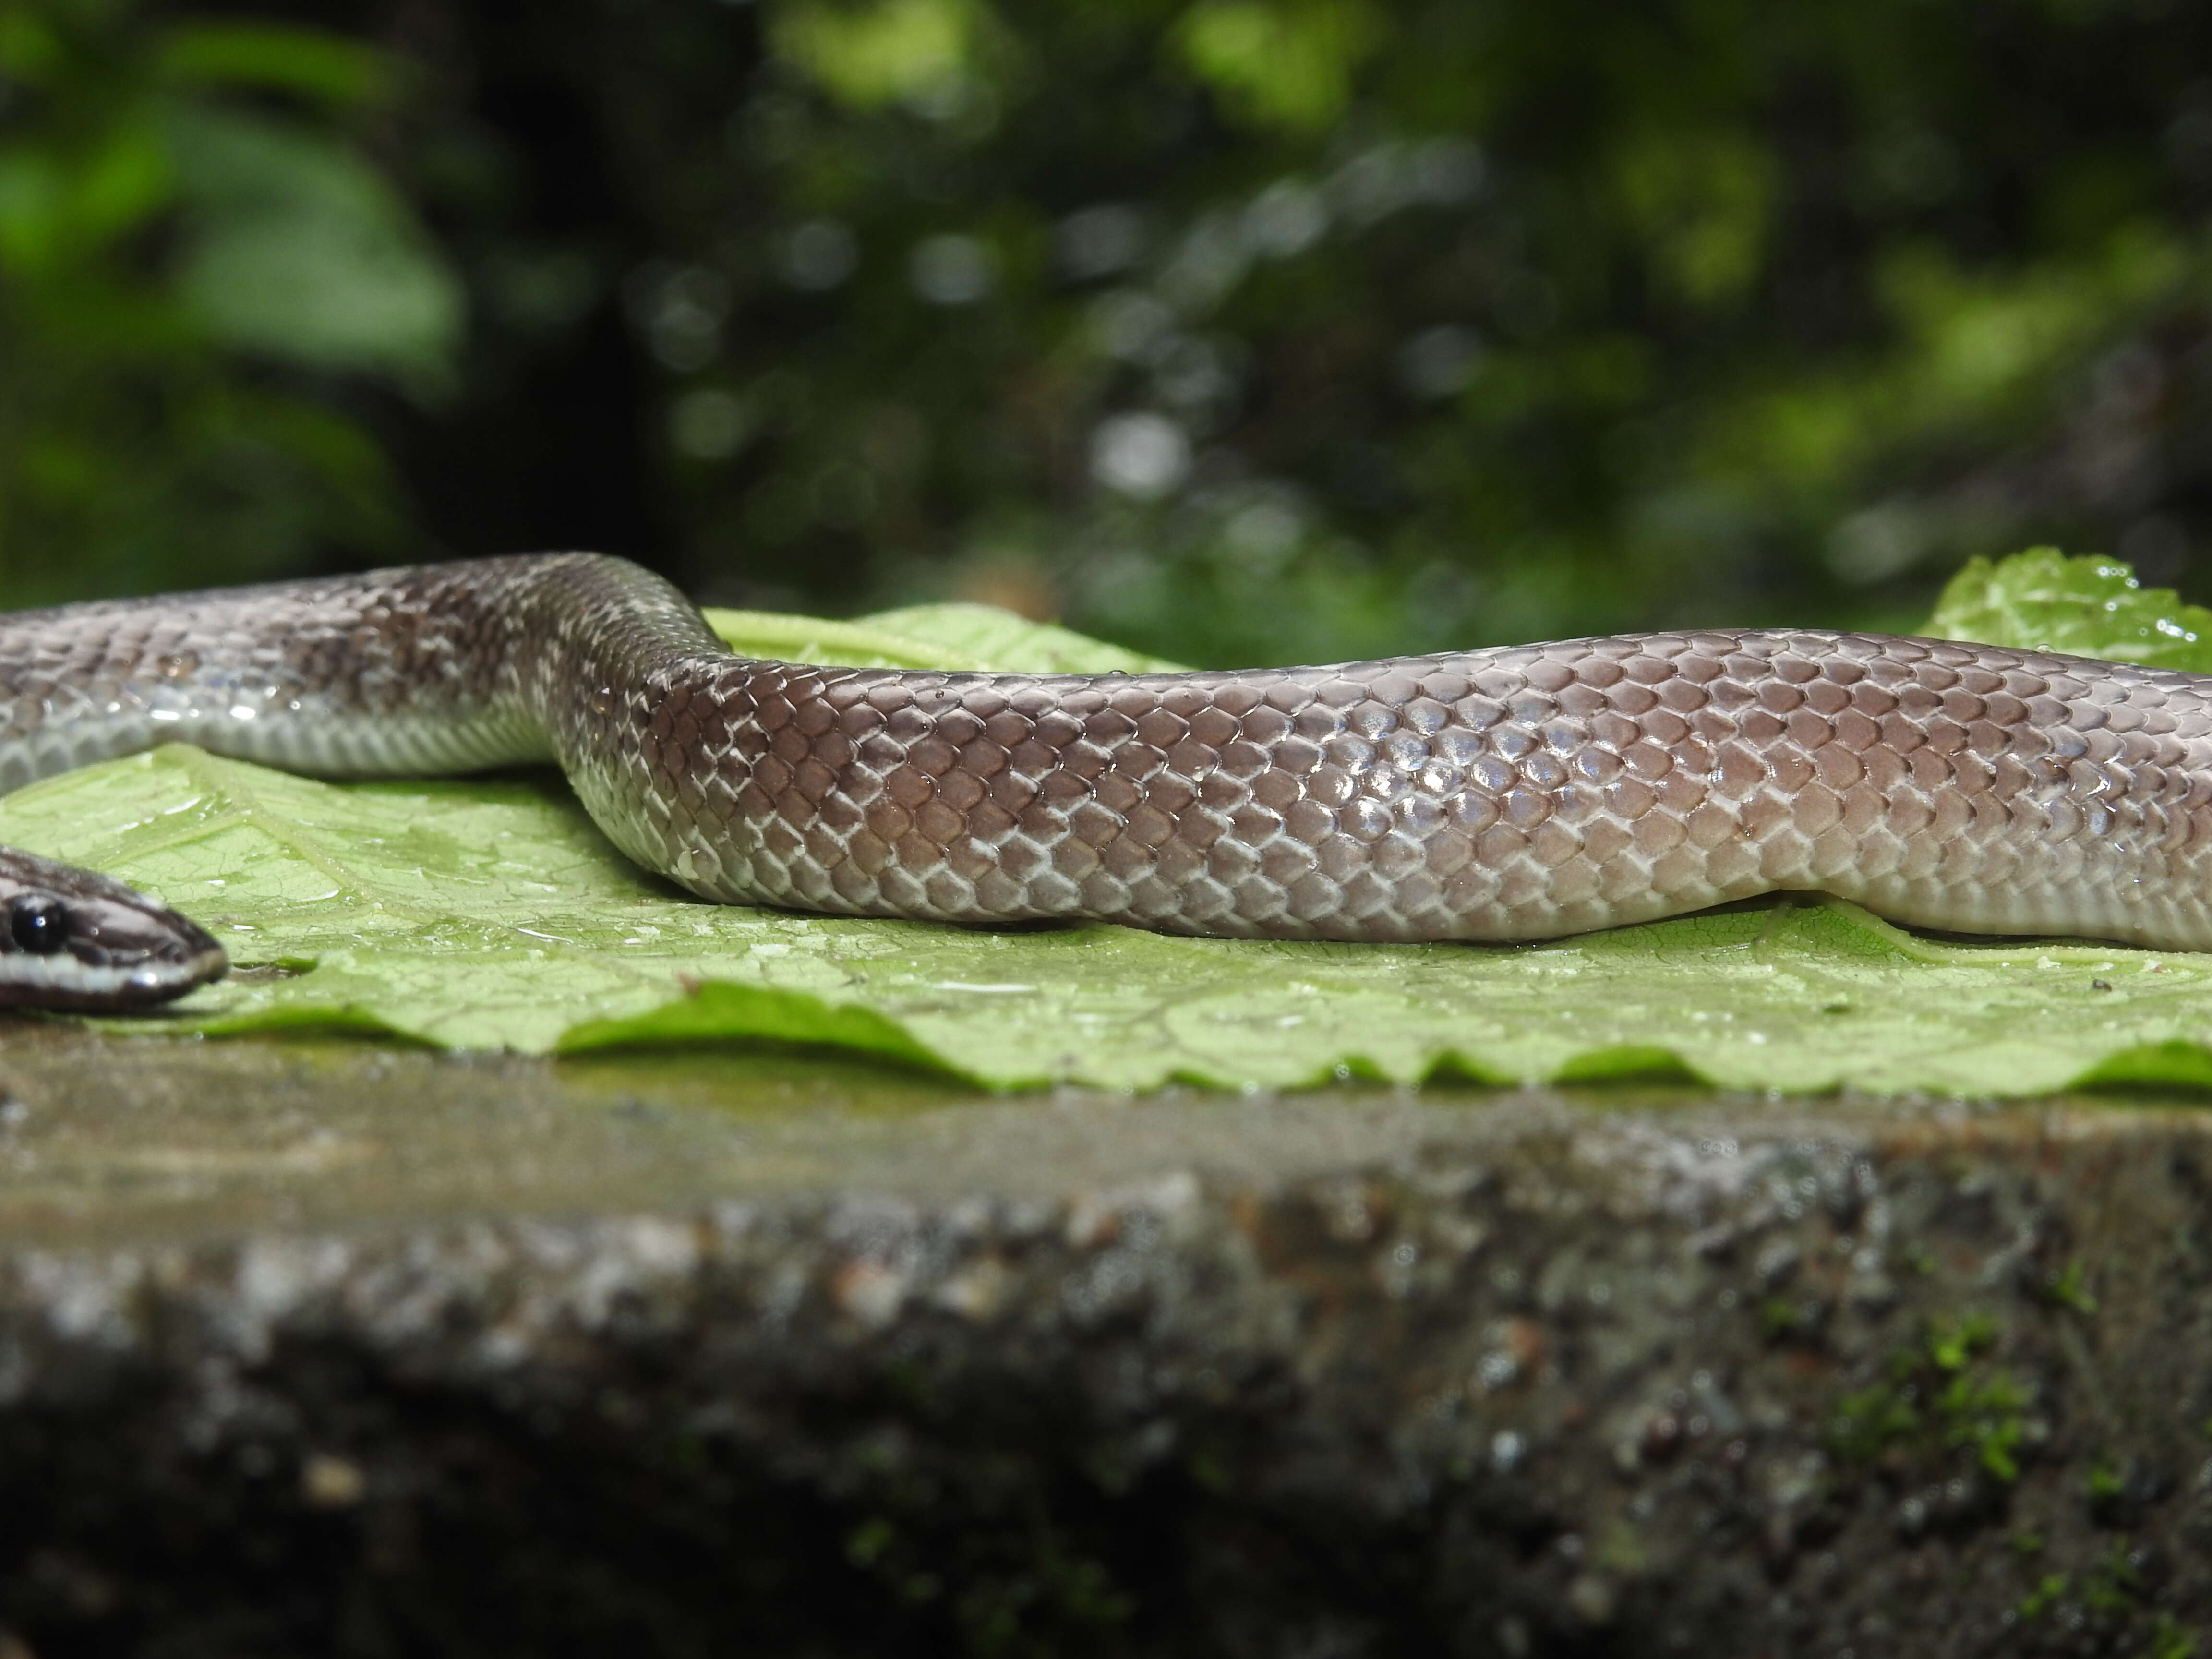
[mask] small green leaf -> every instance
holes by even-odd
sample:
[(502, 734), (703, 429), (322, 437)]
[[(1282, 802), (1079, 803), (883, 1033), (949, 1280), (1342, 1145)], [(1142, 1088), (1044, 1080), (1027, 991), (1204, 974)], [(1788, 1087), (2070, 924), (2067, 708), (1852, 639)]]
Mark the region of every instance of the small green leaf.
[(186, 307), (220, 343), (267, 357), (313, 368), (434, 375), (447, 364), (463, 331), (463, 300), (457, 281), (437, 258), (398, 193), (349, 148), (306, 125), (240, 111), (198, 108), (176, 117), (172, 137), (189, 228), (178, 271), (178, 291)]
[(891, 611), (850, 623), (757, 611), (709, 610), (706, 618), (733, 651), (757, 657), (844, 666), (930, 668), (977, 672), (1012, 669), (1042, 674), (1173, 672), (1182, 665), (1115, 647), (1054, 625), (1035, 623), (994, 606), (947, 602)]
[(44, 82), (64, 63), (67, 55), (61, 40), (47, 21), (26, 6), (0, 7), (0, 73), (33, 85)]
[(2021, 1599), (2018, 1609), (2021, 1619), (2027, 1623), (2037, 1620), (2067, 1594), (2070, 1582), (2067, 1574), (2053, 1573), (2044, 1576), (2034, 1589)]
[(145, 222), (158, 209), (167, 204), (171, 191), (172, 169), (156, 127), (151, 121), (119, 120), (111, 125), (94, 146), (76, 150), (26, 145), (0, 153), (0, 260), (27, 274), (48, 275)]
[(373, 102), (386, 95), (394, 79), (392, 59), (375, 49), (322, 30), (252, 23), (202, 22), (173, 27), (161, 44), (157, 58), (163, 73), (176, 80), (289, 92), (340, 106)]
[(2142, 588), (2124, 562), (2096, 556), (2068, 557), (2053, 548), (2037, 548), (1994, 563), (1980, 557), (1971, 561), (1948, 585), (1923, 631), (1934, 636), (2088, 656), (2196, 672), (2212, 672), (2212, 611), (2184, 603), (2172, 590)]
[(66, 169), (58, 157), (26, 148), (0, 155), (0, 265), (24, 272), (41, 272), (66, 252), (65, 228), (68, 218)]
[(873, 109), (897, 101), (924, 101), (953, 93), (978, 72), (986, 15), (971, 0), (865, 0), (860, 4), (836, 3), (835, 0), (790, 0), (770, 12), (769, 39), (777, 57), (805, 71), (837, 100), (856, 109)]
[(1310, 132), (1337, 119), (1352, 94), (1355, 70), (1382, 44), (1388, 33), (1382, 18), (1367, 0), (1202, 0), (1183, 14), (1176, 28), (1175, 43), (1185, 64), (1219, 95), (1232, 112), (1250, 125)]

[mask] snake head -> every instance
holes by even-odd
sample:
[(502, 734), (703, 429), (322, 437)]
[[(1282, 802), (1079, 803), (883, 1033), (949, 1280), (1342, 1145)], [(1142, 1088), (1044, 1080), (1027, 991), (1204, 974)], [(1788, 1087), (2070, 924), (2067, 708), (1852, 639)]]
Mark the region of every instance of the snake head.
[(229, 964), (222, 946), (197, 924), (109, 877), (9, 848), (0, 848), (0, 1008), (42, 1008), (112, 1012), (128, 1012), (165, 1002), (222, 975)]

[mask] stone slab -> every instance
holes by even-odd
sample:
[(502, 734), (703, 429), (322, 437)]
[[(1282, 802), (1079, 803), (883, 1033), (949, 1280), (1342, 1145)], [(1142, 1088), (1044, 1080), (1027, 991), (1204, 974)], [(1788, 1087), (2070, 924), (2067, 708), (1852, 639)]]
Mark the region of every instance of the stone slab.
[(979, 1098), (895, 1073), (739, 1052), (557, 1062), (438, 1057), (362, 1045), (123, 1042), (21, 1024), (0, 1040), (0, 1655), (933, 1654), (2185, 1656), (2212, 1621), (2212, 1122), (2189, 1102), (1786, 1102), (1637, 1090)]

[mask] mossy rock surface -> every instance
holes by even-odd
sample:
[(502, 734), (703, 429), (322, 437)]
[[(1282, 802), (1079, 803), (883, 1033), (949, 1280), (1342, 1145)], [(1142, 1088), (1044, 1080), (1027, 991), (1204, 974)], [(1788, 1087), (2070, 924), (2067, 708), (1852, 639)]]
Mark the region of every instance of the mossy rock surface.
[(1658, 1083), (1582, 1091), (981, 1097), (921, 1079), (740, 1050), (591, 1060), (468, 1060), (373, 1047), (118, 1041), (25, 1026), (0, 1032), (0, 1630), (41, 1654), (732, 1653), (1710, 1655), (2184, 1654), (2212, 1619), (2212, 1120), (2188, 1101), (2078, 1098), (2019, 1105), (1728, 1097)]

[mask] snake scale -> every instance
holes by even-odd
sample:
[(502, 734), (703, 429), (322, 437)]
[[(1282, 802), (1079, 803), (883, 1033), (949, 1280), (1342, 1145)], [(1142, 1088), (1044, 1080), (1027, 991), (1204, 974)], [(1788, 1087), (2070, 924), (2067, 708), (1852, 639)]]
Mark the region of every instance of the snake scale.
[[(601, 555), (555, 553), (0, 616), (0, 787), (174, 739), (317, 775), (434, 773), (556, 760), (605, 835), (629, 857), (707, 900), (974, 924), (1085, 917), (1192, 935), (1347, 940), (1523, 940), (1654, 919), (1778, 890), (1825, 890), (1901, 922), (1962, 932), (2081, 934), (2165, 948), (2212, 948), (2212, 678), (1977, 644), (1800, 629), (1662, 632), (1307, 668), (1083, 677), (813, 667), (732, 656), (680, 592), (639, 567)], [(11, 926), (0, 966), (65, 954)], [(50, 879), (11, 878), (10, 916)]]

